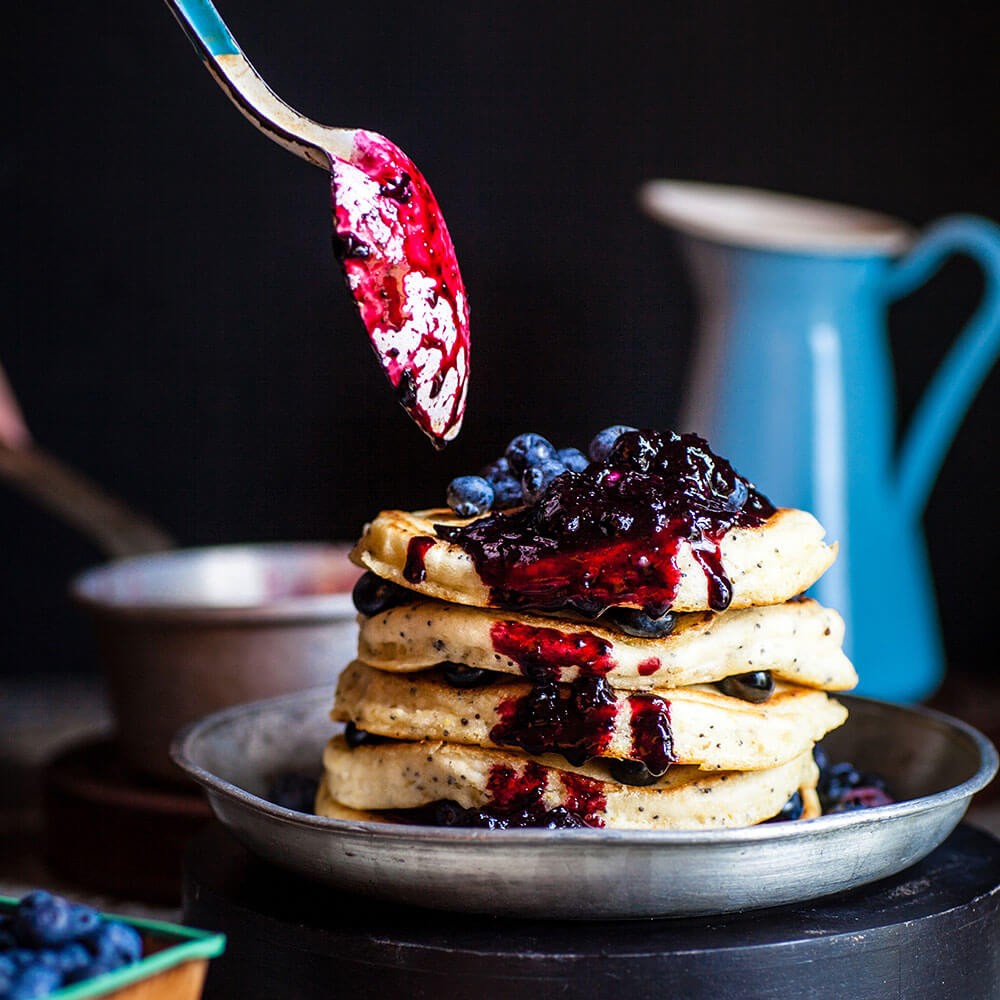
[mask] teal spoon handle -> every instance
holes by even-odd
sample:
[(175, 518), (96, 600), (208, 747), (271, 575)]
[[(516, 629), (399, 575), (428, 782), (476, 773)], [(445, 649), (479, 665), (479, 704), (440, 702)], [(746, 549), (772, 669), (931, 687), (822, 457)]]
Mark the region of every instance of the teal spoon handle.
[(320, 125), (293, 109), (273, 92), (250, 63), (210, 0), (165, 0), (212, 76), (244, 116), (273, 141), (314, 165), (329, 171), (331, 155), (343, 159), (350, 159), (355, 130)]

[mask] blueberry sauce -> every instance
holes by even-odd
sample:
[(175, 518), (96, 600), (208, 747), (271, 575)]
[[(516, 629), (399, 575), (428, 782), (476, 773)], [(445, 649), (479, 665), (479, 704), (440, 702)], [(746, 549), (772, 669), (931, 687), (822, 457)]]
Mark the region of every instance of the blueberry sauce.
[(566, 807), (570, 814), (581, 817), (585, 825), (592, 827), (603, 827), (607, 802), (603, 783), (580, 775), (563, 772), (561, 778), (567, 796)]
[(721, 564), (719, 542), (730, 528), (758, 526), (776, 511), (772, 504), (697, 435), (634, 431), (622, 434), (604, 462), (594, 462), (582, 473), (567, 472), (554, 479), (535, 504), (509, 513), (494, 513), (463, 527), (437, 525), (437, 535), (458, 545), (472, 557), (481, 578), (491, 589), (492, 601), (501, 606), (549, 612), (569, 607), (591, 617), (614, 605), (636, 605), (652, 618), (660, 618), (672, 607), (680, 576), (677, 557), (682, 542), (688, 542), (706, 578), (709, 607), (719, 612), (729, 606), (733, 591)]
[(561, 680), (563, 668), (576, 668), (580, 676), (604, 676), (614, 667), (614, 661), (610, 655), (612, 644), (590, 632), (565, 633), (555, 628), (531, 626), (513, 621), (498, 621), (491, 628), (491, 639), (494, 650), (517, 664), (522, 674), (537, 683)]
[(582, 818), (572, 813), (565, 807), (559, 806), (546, 810), (534, 810), (506, 813), (489, 806), (478, 809), (466, 809), (453, 800), (444, 799), (435, 801), (422, 806), (408, 809), (382, 810), (381, 814), (390, 820), (417, 825), (451, 827), (483, 828), (491, 830), (525, 828), (561, 829), (582, 828), (588, 825)]
[(406, 154), (383, 136), (358, 129), (350, 161), (331, 156), (331, 184), (333, 199), (334, 249), (382, 367), (410, 416), (439, 448), (458, 434), (464, 413), (468, 382), (470, 341), (468, 303), (451, 238), (436, 199), (424, 177)]
[(530, 754), (560, 753), (570, 763), (577, 766), (603, 753), (614, 734), (617, 706), (614, 694), (602, 677), (581, 677), (569, 685), (547, 682), (535, 684), (526, 695), (503, 700), (498, 707), (499, 720), (490, 730), (490, 740), (497, 745), (518, 747)]
[(654, 675), (661, 667), (661, 660), (657, 657), (650, 657), (641, 661), (636, 668), (639, 675), (644, 677)]
[(560, 771), (566, 804), (547, 809), (543, 800), (547, 781), (545, 768), (529, 762), (521, 771), (499, 763), (491, 768), (487, 788), (491, 801), (480, 809), (465, 809), (452, 800), (438, 800), (416, 808), (381, 811), (386, 817), (397, 821), (426, 825), (465, 827), (480, 827), (489, 829), (538, 828), (556, 829), (590, 827), (603, 827), (606, 802), (602, 782)]
[(417, 536), (410, 539), (407, 548), (407, 555), (402, 574), (405, 580), (412, 584), (422, 583), (426, 577), (425, 557), (427, 552), (434, 544), (435, 540), (428, 536)]
[(342, 237), (335, 239), (333, 246), (336, 259), (342, 263), (349, 259), (363, 260), (368, 258), (371, 254), (371, 247), (352, 234), (348, 233)]
[[(560, 684), (550, 681), (536, 682), (528, 693), (503, 700), (498, 707), (499, 720), (490, 731), (490, 741), (501, 746), (515, 746), (533, 755), (560, 753), (571, 765), (578, 766), (605, 753), (614, 735), (619, 706), (612, 690), (603, 677), (581, 676), (570, 684)], [(675, 760), (668, 702), (656, 696), (636, 695), (629, 697), (631, 745), (630, 758), (655, 777), (662, 776)]]
[(674, 754), (669, 702), (657, 696), (649, 695), (633, 695), (628, 699), (631, 710), (632, 757), (640, 761), (652, 776), (662, 776), (677, 758)]
[(895, 801), (882, 786), (867, 785), (847, 790), (840, 798), (837, 803), (830, 808), (829, 813), (843, 812), (891, 804)]

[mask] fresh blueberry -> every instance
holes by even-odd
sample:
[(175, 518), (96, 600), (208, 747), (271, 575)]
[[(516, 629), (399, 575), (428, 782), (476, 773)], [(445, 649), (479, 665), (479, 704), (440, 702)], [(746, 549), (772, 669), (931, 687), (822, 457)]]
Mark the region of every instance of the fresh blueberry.
[(792, 821), (797, 820), (802, 816), (804, 809), (804, 805), (800, 792), (796, 791), (789, 799), (777, 814), (765, 822), (769, 823), (774, 822)]
[(624, 608), (610, 608), (605, 612), (604, 617), (621, 631), (628, 635), (643, 638), (659, 638), (670, 634), (674, 629), (676, 622), (676, 616), (670, 612), (658, 617), (650, 616), (640, 609)]
[(64, 945), (58, 950), (50, 948), (44, 948), (34, 951), (31, 965), (41, 965), (61, 971), (61, 962), (59, 956)]
[(824, 813), (839, 812), (853, 809), (885, 804), (892, 801), (887, 789), (885, 780), (879, 775), (860, 771), (852, 762), (843, 761), (821, 769), (817, 790)]
[(96, 929), (103, 919), (98, 911), (90, 906), (82, 904), (71, 904), (70, 920), (74, 937), (82, 937), (88, 935)]
[(433, 825), (448, 827), (463, 825), (466, 818), (466, 810), (453, 800), (438, 800), (433, 807)]
[(21, 944), (36, 948), (63, 943), (75, 936), (71, 918), (71, 904), (61, 897), (50, 894), (32, 893), (20, 902), (14, 912), (12, 923), (14, 934)]
[(349, 748), (352, 749), (362, 745), (376, 745), (386, 742), (388, 738), (371, 733), (358, 727), (352, 722), (347, 722), (345, 726), (344, 737)]
[(33, 1000), (33, 998), (44, 997), (55, 991), (62, 985), (63, 977), (59, 970), (46, 965), (37, 964), (26, 967), (13, 979), (9, 988), (3, 995), (8, 1000)]
[(534, 433), (527, 433), (516, 436), (509, 444), (504, 455), (509, 463), (511, 471), (517, 476), (522, 476), (526, 468), (556, 457), (556, 449), (546, 438)]
[(43, 889), (37, 889), (28, 893), (22, 898), (18, 904), (18, 908), (31, 908), (51, 902), (55, 897), (53, 893)]
[(633, 786), (648, 786), (656, 783), (664, 775), (654, 773), (641, 761), (626, 759), (617, 759), (608, 761), (608, 768), (611, 775), (615, 780), (623, 784)]
[(588, 458), (578, 449), (572, 448), (559, 449), (555, 457), (571, 472), (578, 473), (584, 472), (590, 463)]
[(356, 609), (363, 615), (371, 616), (404, 603), (413, 597), (410, 591), (388, 580), (384, 580), (368, 570), (357, 580), (352, 592), (352, 600)]
[(494, 488), (485, 478), (478, 476), (461, 476), (452, 480), (447, 489), (447, 504), (459, 517), (472, 517), (486, 513), (490, 508), (494, 500)]
[(557, 459), (547, 459), (536, 465), (530, 466), (524, 470), (521, 482), (524, 499), (529, 503), (535, 503), (554, 480), (568, 470)]
[(605, 461), (620, 436), (625, 433), (636, 429), (626, 425), (613, 425), (602, 430), (592, 439), (588, 447), (588, 454), (591, 461), (598, 463)]
[(771, 697), (774, 689), (774, 682), (770, 671), (754, 671), (743, 674), (731, 676), (720, 681), (717, 685), (720, 691), (725, 695), (753, 703), (763, 703)]
[(510, 478), (513, 474), (509, 462), (506, 457), (502, 457), (479, 470), (479, 475), (493, 485), (497, 482), (506, 478)]
[(607, 611), (608, 607), (605, 601), (586, 595), (578, 595), (580, 596), (570, 598), (567, 602), (567, 606), (571, 608), (583, 616), (590, 619), (596, 619)]
[(58, 967), (65, 977), (76, 970), (86, 966), (92, 961), (92, 957), (84, 945), (78, 942), (71, 942), (60, 949), (56, 954)]
[(842, 797), (844, 793), (862, 783), (862, 777), (860, 772), (852, 763), (844, 761), (829, 766), (821, 776), (817, 787), (825, 809), (827, 804), (832, 807)]
[(24, 947), (17, 947), (6, 951), (1, 958), (15, 971), (32, 964), (36, 953), (33, 949)]
[(494, 495), (493, 510), (504, 510), (520, 506), (525, 502), (520, 481), (509, 475), (498, 479), (493, 483)]
[(564, 806), (555, 806), (543, 814), (544, 829), (565, 829), (578, 828), (585, 825), (581, 819)]
[(270, 802), (288, 809), (303, 813), (310, 814), (314, 813), (314, 805), (319, 781), (314, 777), (296, 773), (285, 773), (274, 779), (268, 789), (267, 798)]
[(142, 955), (142, 937), (134, 927), (115, 920), (105, 920), (89, 935), (84, 940), (94, 955), (97, 961), (120, 965), (137, 961)]
[(748, 488), (746, 482), (742, 479), (736, 478), (734, 489), (727, 498), (726, 505), (730, 510), (736, 511), (741, 510), (748, 498)]
[(493, 679), (493, 672), (484, 669), (470, 667), (463, 664), (448, 662), (441, 663), (444, 676), (448, 684), (454, 687), (463, 689), (479, 687), (490, 683)]
[(620, 435), (610, 450), (605, 460), (608, 465), (630, 468), (646, 474), (663, 468), (663, 458), (661, 452), (663, 445), (663, 436), (656, 432), (629, 430)]

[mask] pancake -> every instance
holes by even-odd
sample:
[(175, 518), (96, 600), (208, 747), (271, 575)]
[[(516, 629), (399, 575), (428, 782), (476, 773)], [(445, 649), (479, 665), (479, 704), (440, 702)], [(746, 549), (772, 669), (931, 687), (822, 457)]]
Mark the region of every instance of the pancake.
[(845, 625), (838, 614), (809, 599), (721, 613), (703, 612), (678, 615), (672, 634), (658, 639), (634, 638), (612, 628), (576, 620), (473, 608), (431, 600), (418, 600), (360, 620), (358, 658), (383, 670), (403, 672), (423, 670), (445, 661), (507, 673), (541, 675), (568, 682), (583, 673), (600, 673), (615, 687), (635, 689), (686, 687), (756, 670), (770, 670), (777, 678), (826, 690), (848, 690), (857, 683), (857, 675), (841, 648)]
[(354, 818), (377, 811), (416, 809), (445, 799), (464, 809), (478, 810), (488, 806), (502, 814), (524, 811), (544, 821), (543, 813), (560, 807), (584, 818), (587, 825), (615, 829), (691, 830), (748, 826), (774, 817), (796, 791), (801, 791), (812, 815), (818, 770), (809, 751), (777, 767), (758, 771), (705, 773), (695, 768), (673, 767), (654, 785), (639, 788), (612, 782), (600, 764), (571, 767), (555, 756), (531, 758), (520, 754), (440, 742), (392, 743), (349, 749), (342, 736), (333, 738), (324, 751), (325, 770), (317, 800), (317, 814), (337, 816), (338, 805), (353, 811), (337, 818)]
[[(614, 693), (605, 685), (593, 710), (581, 709), (572, 686), (563, 684), (562, 713), (551, 707), (551, 686), (542, 690), (542, 703), (533, 699), (533, 685), (509, 677), (482, 687), (463, 689), (449, 685), (438, 671), (413, 677), (382, 672), (355, 660), (340, 676), (332, 719), (351, 723), (368, 732), (399, 740), (441, 740), (493, 748), (554, 749), (554, 739), (569, 752), (615, 759), (649, 760), (658, 774), (663, 750), (646, 736), (652, 726), (662, 726), (676, 763), (711, 770), (754, 770), (776, 766), (800, 755), (848, 717), (845, 708), (822, 692), (779, 683), (766, 703), (755, 704), (723, 694), (709, 685), (637, 694)], [(544, 731), (521, 732), (520, 719), (553, 719)], [(548, 740), (548, 747), (530, 741)], [(598, 679), (583, 684), (603, 684)]]
[(378, 813), (364, 811), (350, 808), (338, 802), (331, 797), (325, 783), (321, 783), (318, 790), (314, 807), (314, 811), (316, 815), (338, 820), (372, 822), (384, 822), (388, 821), (387, 817)]
[[(315, 804), (315, 815), (338, 820), (358, 822), (401, 822), (397, 819), (388, 814), (355, 809), (345, 806), (332, 798), (325, 783), (320, 783)], [(799, 792), (802, 798), (803, 810), (799, 820), (815, 819), (822, 814), (817, 791), (812, 787), (800, 787)]]
[[(351, 557), (354, 561), (377, 575), (422, 594), (454, 603), (479, 607), (499, 606), (490, 587), (482, 580), (471, 556), (456, 544), (436, 537), (435, 525), (457, 526), (470, 523), (445, 509), (415, 512), (383, 511), (367, 526)], [(732, 527), (720, 540), (721, 567), (732, 586), (731, 609), (782, 603), (806, 590), (833, 563), (837, 546), (824, 543), (824, 529), (813, 516), (801, 510), (782, 508), (757, 528)], [(690, 542), (682, 541), (675, 557), (678, 577), (671, 607), (681, 612), (710, 610), (709, 589), (705, 570), (694, 554)], [(404, 574), (411, 542), (425, 538), (421, 574)], [(621, 606), (638, 607), (635, 603), (621, 601)]]

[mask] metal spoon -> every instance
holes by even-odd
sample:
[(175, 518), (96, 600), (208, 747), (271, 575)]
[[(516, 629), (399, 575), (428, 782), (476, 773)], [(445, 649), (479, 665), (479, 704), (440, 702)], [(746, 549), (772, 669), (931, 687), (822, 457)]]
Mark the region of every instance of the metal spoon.
[(431, 189), (410, 159), (390, 141), (372, 131), (322, 126), (291, 108), (273, 92), (249, 62), (210, 0), (165, 0), (216, 81), (243, 114), (269, 138), (304, 159), (331, 172), (334, 208), (335, 250), (378, 357), (404, 408), (438, 447), (458, 435), (464, 413), (469, 367), (469, 330), (468, 305), (451, 238)]
[(281, 100), (268, 86), (247, 59), (210, 0), (165, 0), (174, 14), (211, 74), (236, 107), (261, 131), (275, 142), (316, 166), (329, 170), (331, 153), (347, 161), (351, 157), (356, 130), (324, 126), (305, 117)]

